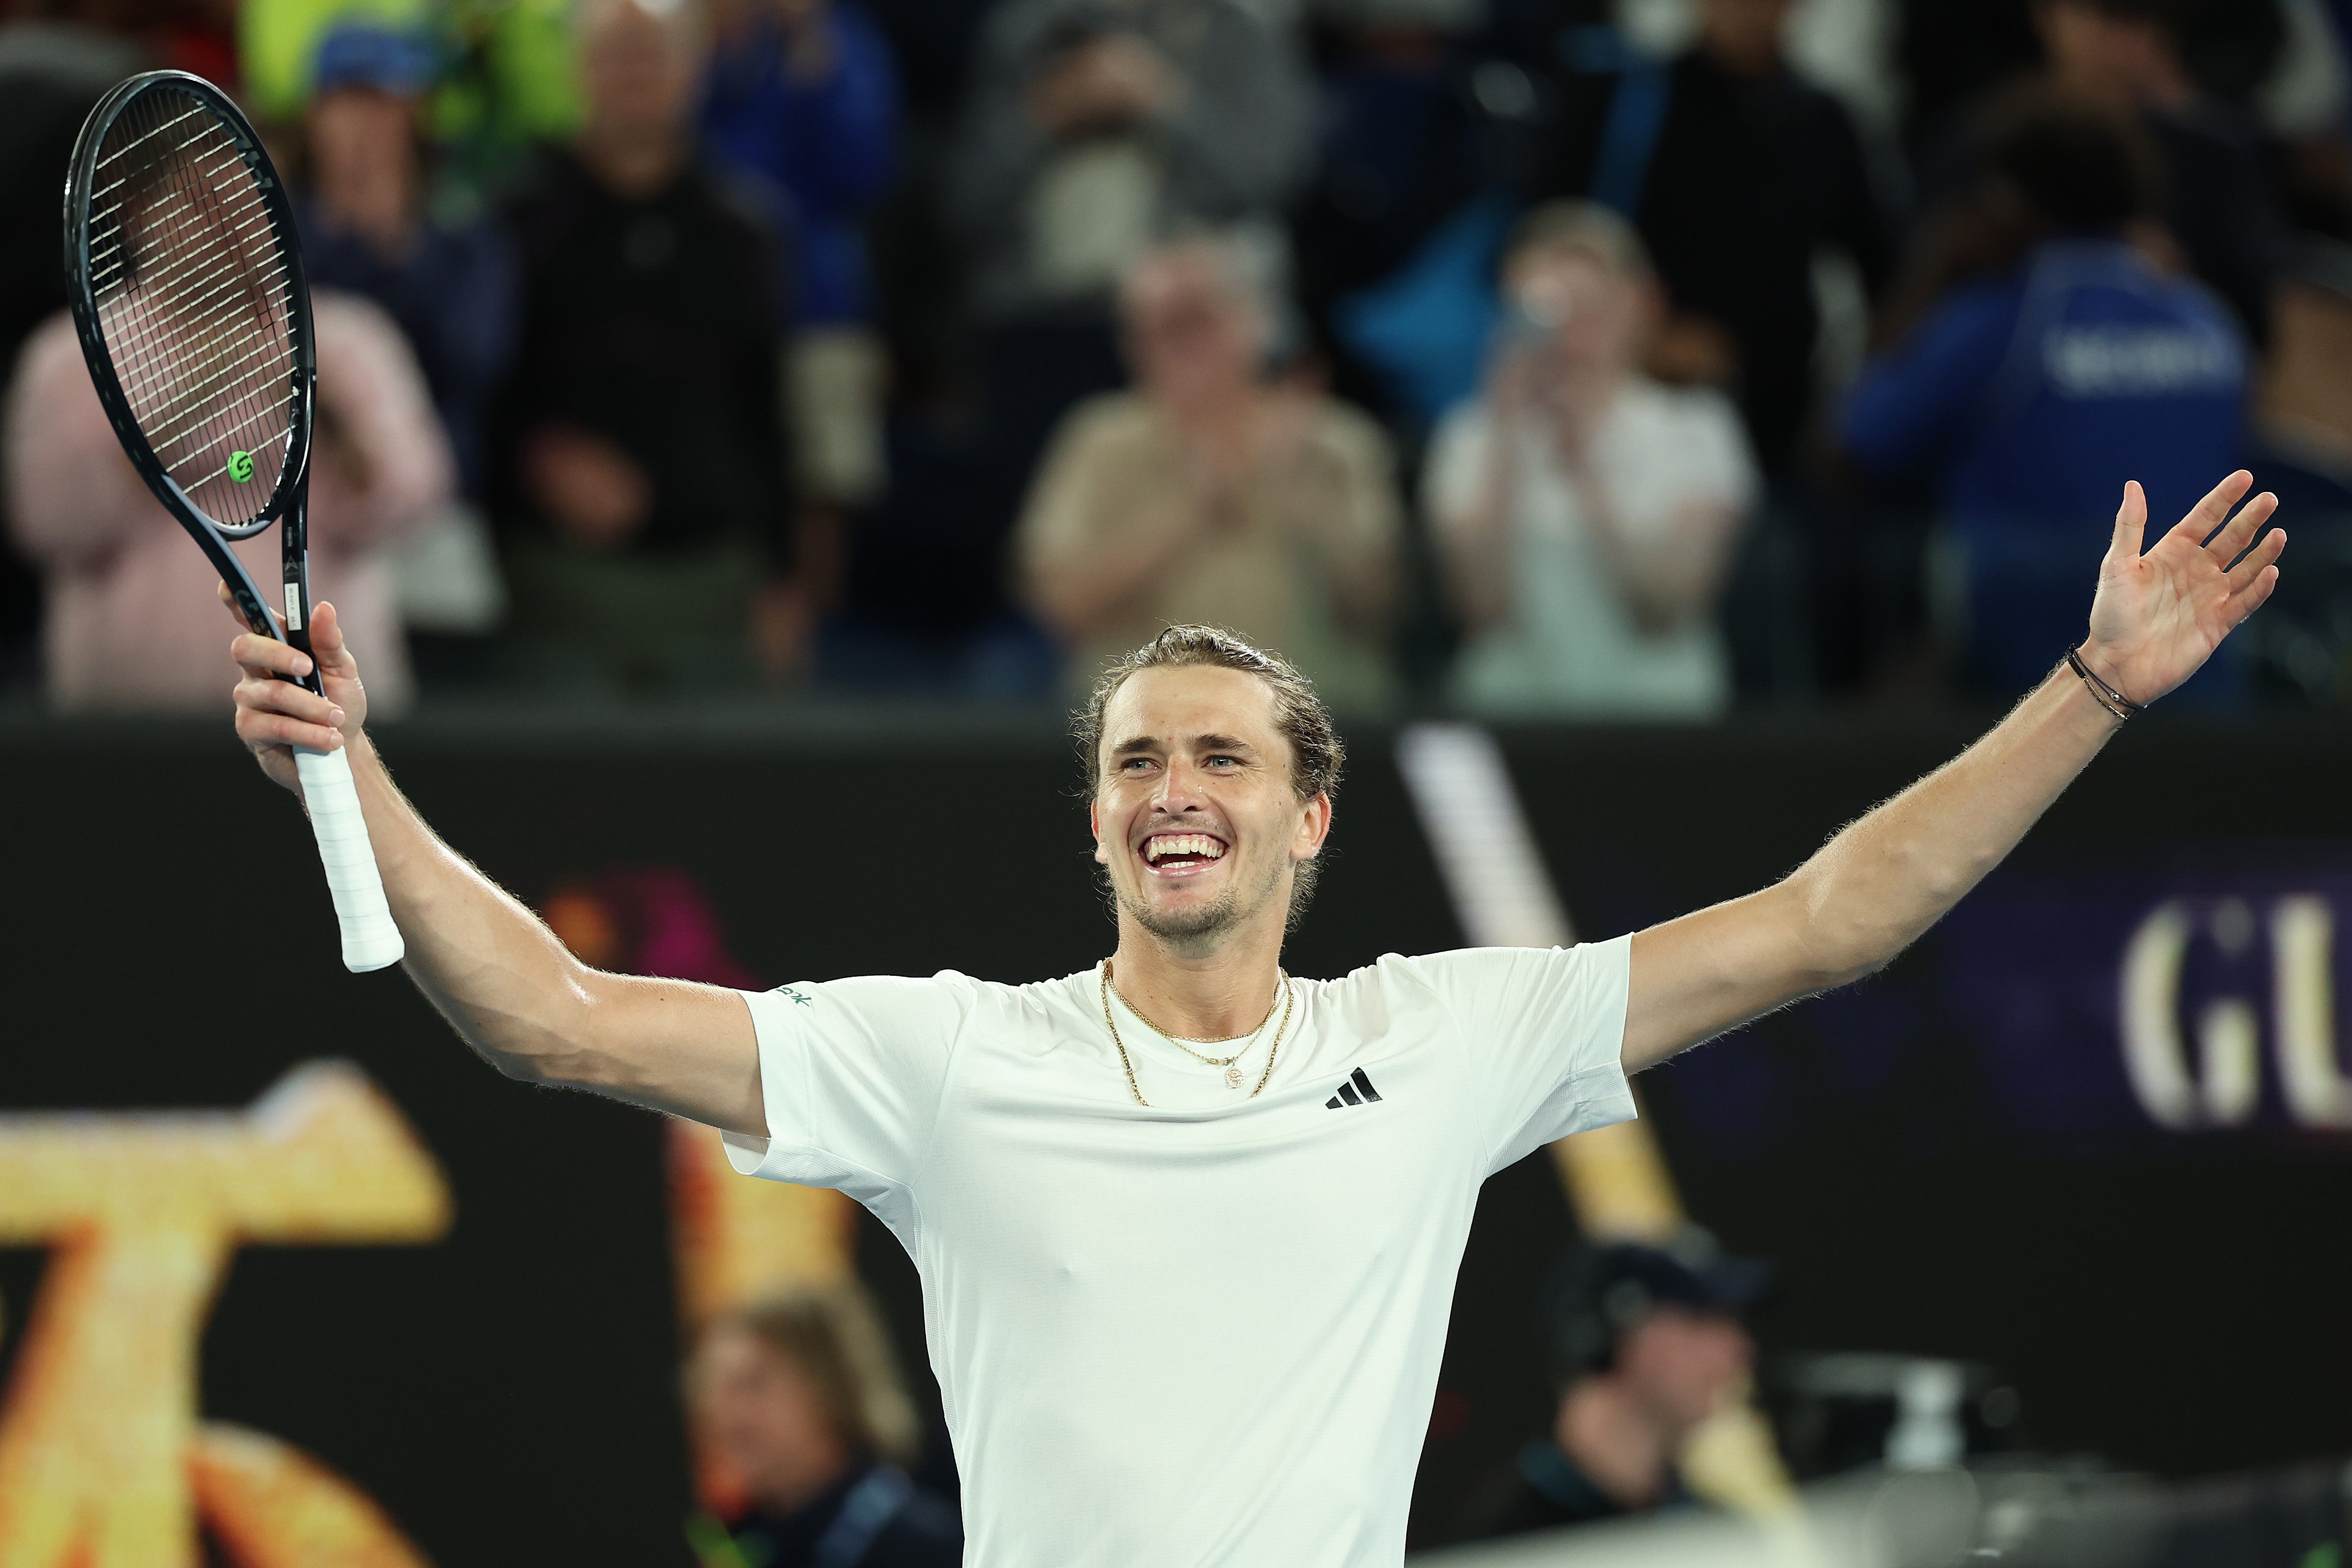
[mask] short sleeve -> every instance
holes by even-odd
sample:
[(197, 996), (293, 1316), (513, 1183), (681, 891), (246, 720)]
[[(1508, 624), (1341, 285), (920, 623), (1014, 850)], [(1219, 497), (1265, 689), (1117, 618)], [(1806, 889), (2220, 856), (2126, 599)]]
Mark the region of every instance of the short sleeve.
[(908, 1186), (929, 1138), (943, 1089), (950, 1051), (978, 993), (974, 982), (950, 972), (928, 979), (870, 977), (795, 984), (745, 994), (757, 1035), (768, 1138), (724, 1134), (730, 1161), (741, 1173), (806, 1185), (834, 1187), (877, 1209)]
[(1629, 989), (1631, 936), (1565, 948), (1488, 948), (1430, 955), (1419, 961), (1428, 982), (1454, 1019), (1472, 1069), (1479, 1081), (1491, 1171), (1503, 1169), (1536, 1148), (1563, 1136), (1633, 1119), (1636, 1110), (1622, 1061)]

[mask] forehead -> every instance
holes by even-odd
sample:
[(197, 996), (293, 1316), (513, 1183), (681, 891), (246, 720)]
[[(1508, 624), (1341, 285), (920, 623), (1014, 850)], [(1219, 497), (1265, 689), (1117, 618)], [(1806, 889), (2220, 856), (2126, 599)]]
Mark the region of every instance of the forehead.
[(1615, 280), (1615, 273), (1603, 260), (1584, 247), (1560, 243), (1549, 243), (1525, 248), (1508, 260), (1505, 268), (1507, 287), (1519, 287), (1539, 282), (1554, 287), (1587, 285)]
[(1173, 308), (1223, 304), (1227, 292), (1213, 261), (1200, 255), (1180, 252), (1154, 258), (1138, 270), (1126, 291), (1124, 301), (1131, 314), (1150, 316)]
[(1199, 735), (1218, 734), (1242, 740), (1270, 752), (1286, 752), (1286, 743), (1276, 723), (1275, 695), (1270, 684), (1255, 675), (1215, 666), (1143, 669), (1126, 679), (1106, 707), (1102, 734), (1105, 753), (1135, 739), (1179, 745)]
[(741, 1324), (723, 1324), (713, 1329), (698, 1345), (697, 1362), (708, 1369), (735, 1373), (752, 1373), (790, 1374), (798, 1371), (793, 1359), (756, 1331)]
[(625, 44), (660, 49), (683, 57), (692, 53), (697, 43), (696, 15), (682, 0), (650, 3), (646, 0), (594, 0), (574, 15), (574, 26), (588, 47), (610, 47)]

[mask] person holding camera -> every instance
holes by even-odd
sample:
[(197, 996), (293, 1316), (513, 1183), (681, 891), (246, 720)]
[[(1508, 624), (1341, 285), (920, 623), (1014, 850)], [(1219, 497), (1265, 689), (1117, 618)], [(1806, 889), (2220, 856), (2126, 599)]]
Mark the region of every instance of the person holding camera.
[(1502, 282), (1510, 312), (1480, 395), (1447, 416), (1433, 442), (1425, 477), (1426, 504), (1454, 605), (1469, 633), (1453, 672), (1453, 697), (1465, 710), (1495, 717), (1710, 717), (1731, 697), (1728, 653), (1714, 618), (1740, 527), (1759, 489), (1756, 469), (1733, 405), (1712, 389), (1669, 389), (1641, 374), (1643, 346), (1660, 314), (1659, 292), (1639, 238), (1620, 216), (1591, 204), (1563, 202), (1538, 207), (1523, 221), (1505, 254)]

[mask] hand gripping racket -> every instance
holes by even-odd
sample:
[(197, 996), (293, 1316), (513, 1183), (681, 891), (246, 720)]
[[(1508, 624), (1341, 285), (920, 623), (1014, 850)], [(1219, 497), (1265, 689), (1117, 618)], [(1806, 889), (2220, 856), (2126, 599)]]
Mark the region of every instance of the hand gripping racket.
[[(295, 226), (283, 185), (248, 121), (219, 89), (192, 74), (162, 70), (133, 77), (112, 89), (89, 113), (73, 151), (65, 192), (65, 269), (75, 323), (98, 395), (124, 449), (148, 487), (209, 556), (255, 634), (278, 637), (273, 610), (229, 544), (281, 524), (284, 639), (310, 653), (306, 471), (311, 446), (315, 361), (311, 315)], [(404, 947), (388, 908), (345, 752), (295, 751), (299, 778), (340, 921), (346, 967), (362, 973), (397, 963)], [(299, 684), (322, 693), (316, 664)]]

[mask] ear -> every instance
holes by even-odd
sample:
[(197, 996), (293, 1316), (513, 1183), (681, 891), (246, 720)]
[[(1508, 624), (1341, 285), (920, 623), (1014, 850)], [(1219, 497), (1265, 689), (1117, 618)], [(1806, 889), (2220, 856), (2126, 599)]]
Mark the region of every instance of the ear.
[(1333, 820), (1333, 808), (1328, 793), (1319, 793), (1303, 806), (1299, 826), (1290, 847), (1293, 861), (1304, 861), (1316, 858), (1328, 835)]
[(1103, 843), (1099, 815), (1098, 799), (1090, 799), (1088, 806), (1089, 826), (1096, 842), (1093, 858), (1098, 864), (1108, 866), (1109, 858), (1108, 849)]

